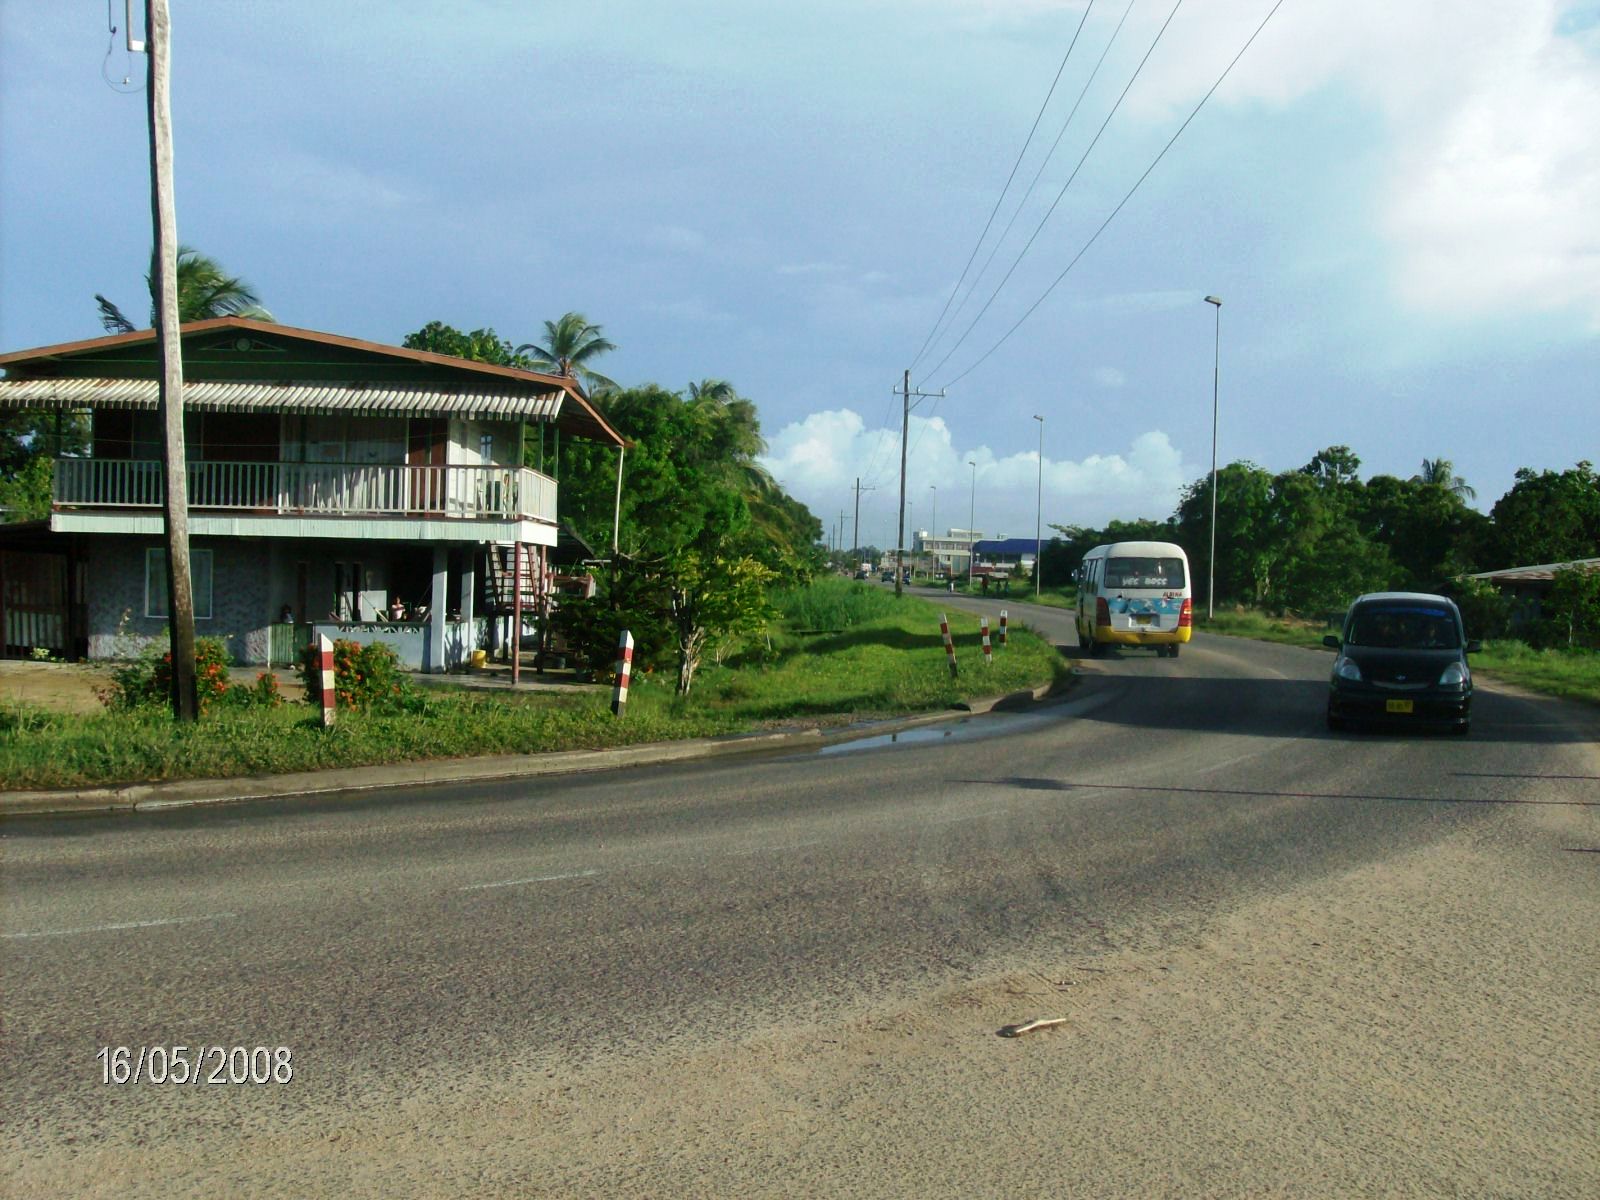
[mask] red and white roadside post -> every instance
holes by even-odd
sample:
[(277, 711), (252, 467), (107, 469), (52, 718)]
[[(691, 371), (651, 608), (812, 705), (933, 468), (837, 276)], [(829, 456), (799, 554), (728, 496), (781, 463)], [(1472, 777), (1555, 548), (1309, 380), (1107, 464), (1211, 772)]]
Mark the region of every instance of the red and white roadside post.
[(333, 643), (327, 635), (320, 635), (318, 641), (318, 662), (320, 674), (320, 689), (322, 713), (322, 724), (324, 728), (332, 727), (335, 721), (336, 707), (336, 691)]
[(627, 701), (634, 644), (631, 632), (624, 629), (619, 642), (615, 689), (611, 706), (613, 714), (619, 718), (623, 716)]
[(943, 641), (947, 656), (951, 678), (958, 677), (958, 669), (954, 646), (946, 615), (941, 613), (940, 625)]
[(992, 666), (993, 657), (989, 627), (989, 622), (987, 616), (982, 616), (980, 622), (981, 640), (985, 666)]
[(999, 645), (1004, 646), (1008, 645), (1008, 615), (1007, 610), (1001, 609), (999, 616), (999, 620), (998, 639)]

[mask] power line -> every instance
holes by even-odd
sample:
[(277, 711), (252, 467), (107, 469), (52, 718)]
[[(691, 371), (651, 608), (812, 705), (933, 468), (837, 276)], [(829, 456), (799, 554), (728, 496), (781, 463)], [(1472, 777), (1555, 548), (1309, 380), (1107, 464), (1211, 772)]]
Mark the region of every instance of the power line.
[(1030, 237), (988, 299), (958, 340), (929, 372), (919, 386), (941, 368), (964, 342), (989, 309), (1024, 258), (1064, 197), (1155, 50), (1184, 0), (1176, 0), (1173, 8), (1085, 151), (1066, 182)]
[(1010, 234), (1069, 127), (1132, 11), (1134, 0), (1129, 0), (1123, 14), (1084, 85), (1079, 95), (1050, 148), (1000, 236), (993, 244), (988, 255), (951, 318), (952, 323), (964, 309)]
[(914, 369), (936, 337), (953, 301), (978, 254), (1031, 143), (1096, 1), (1090, 0), (1044, 99), (1008, 177), (960, 275), (932, 328), (909, 365)]
[(1063, 270), (1038, 298), (990, 349), (943, 386), (948, 388), (967, 376), (1003, 345), (1040, 306), (1076, 265), (1115, 218), (1221, 85), (1286, 0), (1276, 0), (1273, 6), (1225, 69), (1130, 189)]

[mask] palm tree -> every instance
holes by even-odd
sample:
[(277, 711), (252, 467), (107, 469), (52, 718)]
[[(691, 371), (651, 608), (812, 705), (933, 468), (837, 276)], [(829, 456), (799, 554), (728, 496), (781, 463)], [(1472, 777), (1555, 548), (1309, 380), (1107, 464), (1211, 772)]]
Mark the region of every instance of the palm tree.
[(1458, 498), (1464, 500), (1474, 500), (1477, 492), (1466, 483), (1465, 478), (1454, 474), (1453, 462), (1442, 458), (1435, 460), (1423, 459), (1420, 475), (1412, 477), (1414, 481), (1426, 484), (1436, 484), (1443, 487)]
[[(228, 275), (217, 261), (190, 247), (180, 246), (177, 254), (176, 277), (180, 322), (186, 322), (228, 316), (235, 316), (267, 321), (276, 320), (263, 306), (251, 286), (240, 278)], [(94, 295), (99, 307), (101, 323), (108, 333), (133, 333), (136, 327), (111, 300), (98, 293)], [(153, 275), (147, 275), (147, 284), (154, 290)], [(155, 312), (152, 304), (151, 326), (155, 324)]]
[(586, 365), (593, 359), (616, 348), (601, 332), (601, 327), (590, 323), (581, 313), (568, 312), (555, 322), (545, 321), (545, 344), (527, 343), (516, 347), (516, 354), (529, 354), (533, 368), (580, 380), (589, 392), (598, 393), (616, 389), (617, 383)]

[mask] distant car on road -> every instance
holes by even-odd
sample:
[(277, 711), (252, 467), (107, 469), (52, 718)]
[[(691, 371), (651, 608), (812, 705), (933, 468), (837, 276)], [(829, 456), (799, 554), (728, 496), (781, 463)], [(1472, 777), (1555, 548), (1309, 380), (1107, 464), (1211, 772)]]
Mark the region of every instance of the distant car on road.
[(1330, 677), (1327, 717), (1328, 728), (1340, 731), (1356, 721), (1379, 721), (1403, 725), (1442, 725), (1463, 736), (1469, 731), (1473, 683), (1466, 655), (1480, 651), (1480, 642), (1467, 640), (1460, 611), (1450, 598), (1434, 594), (1389, 592), (1360, 595), (1349, 607), (1340, 636), (1327, 635), (1323, 643), (1339, 652)]

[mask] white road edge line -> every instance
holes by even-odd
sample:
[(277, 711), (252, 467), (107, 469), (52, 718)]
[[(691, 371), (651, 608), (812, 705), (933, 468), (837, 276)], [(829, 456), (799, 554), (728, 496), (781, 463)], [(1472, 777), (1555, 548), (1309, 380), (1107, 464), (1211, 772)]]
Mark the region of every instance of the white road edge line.
[(17, 933), (8, 933), (0, 936), (7, 940), (14, 940), (147, 928), (236, 918), (237, 914), (229, 912), (190, 917), (161, 919), (52, 930), (47, 930)]
[(592, 869), (583, 871), (521, 878), (464, 886), (458, 889), (463, 891), (488, 889), (596, 876), (603, 874), (598, 869)]

